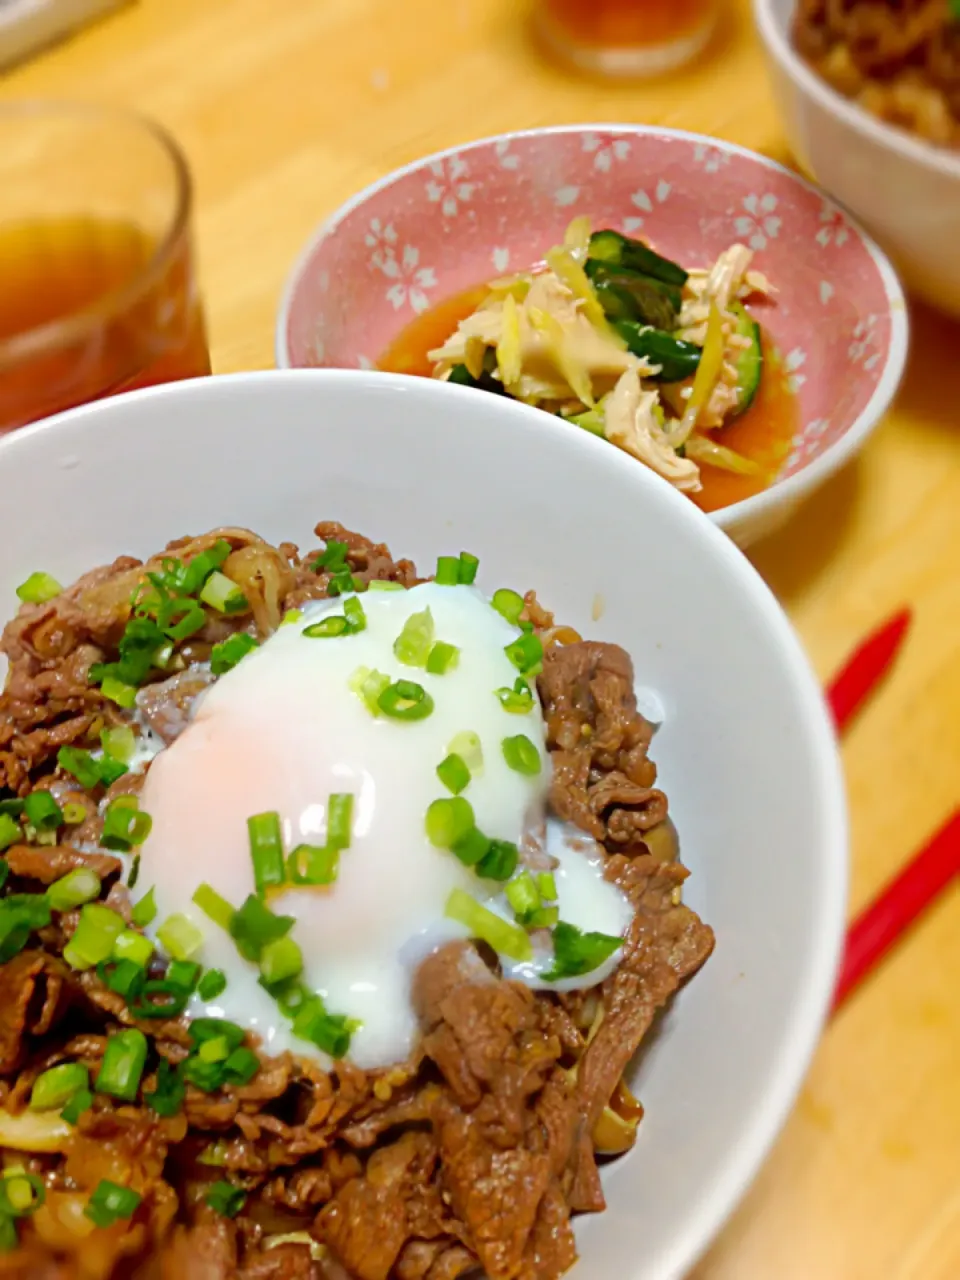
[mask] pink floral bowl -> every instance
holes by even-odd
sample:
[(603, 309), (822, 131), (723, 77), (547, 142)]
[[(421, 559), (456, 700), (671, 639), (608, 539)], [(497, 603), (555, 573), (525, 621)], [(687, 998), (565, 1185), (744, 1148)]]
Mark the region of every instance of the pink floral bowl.
[[(778, 293), (761, 318), (781, 357), (777, 370), (797, 398), (796, 431), (777, 476), (769, 488), (711, 513), (711, 518), (743, 547), (781, 526), (801, 500), (856, 454), (889, 406), (902, 376), (909, 339), (904, 297), (892, 264), (863, 230), (820, 190), (776, 163), (732, 144), (704, 136), (644, 126), (595, 125), (536, 130), (490, 138), (431, 156), (398, 170), (356, 195), (330, 217), (307, 246), (288, 279), (276, 325), (277, 366), (373, 368), (400, 331), (430, 307), (490, 278), (530, 267), (561, 237), (572, 217), (586, 213), (595, 227), (610, 226), (647, 239), (662, 253), (690, 267), (708, 267), (731, 243), (746, 243)], [(624, 466), (642, 465), (623, 453)], [(558, 420), (557, 430), (579, 430)]]

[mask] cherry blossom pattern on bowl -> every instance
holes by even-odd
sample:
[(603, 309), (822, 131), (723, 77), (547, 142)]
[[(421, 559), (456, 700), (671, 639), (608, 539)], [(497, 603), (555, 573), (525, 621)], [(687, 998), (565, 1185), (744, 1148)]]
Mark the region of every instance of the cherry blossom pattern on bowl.
[(277, 366), (371, 368), (398, 334), (418, 313), (497, 274), (530, 268), (561, 235), (573, 216), (587, 214), (595, 226), (611, 226), (650, 240), (660, 251), (690, 267), (705, 267), (734, 242), (747, 244), (778, 291), (775, 303), (763, 309), (763, 323), (782, 356), (785, 372), (798, 399), (800, 426), (779, 476), (770, 488), (711, 515), (742, 547), (780, 526), (801, 500), (855, 454), (886, 411), (900, 382), (907, 350), (907, 318), (903, 294), (892, 266), (868, 235), (819, 189), (769, 159), (718, 139), (644, 126), (595, 125), (539, 130), (486, 139), (421, 160), (389, 175), (349, 200), (320, 229), (293, 267), (276, 324)]

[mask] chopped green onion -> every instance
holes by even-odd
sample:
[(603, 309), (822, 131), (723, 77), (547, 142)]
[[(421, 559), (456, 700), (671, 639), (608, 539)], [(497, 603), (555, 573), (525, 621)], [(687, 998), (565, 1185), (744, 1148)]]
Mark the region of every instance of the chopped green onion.
[(297, 976), (303, 969), (303, 958), (299, 945), (289, 935), (269, 943), (261, 950), (260, 967), (263, 977), (267, 983), (273, 985)]
[(18, 1218), (31, 1215), (44, 1203), (46, 1191), (45, 1186), (40, 1176), (28, 1172), (22, 1168), (11, 1168), (6, 1171), (0, 1179), (0, 1216)]
[(229, 1056), (230, 1050), (227, 1038), (222, 1036), (202, 1042), (197, 1051), (198, 1058), (205, 1063), (215, 1063), (222, 1062)]
[(431, 611), (427, 609), (409, 616), (393, 645), (393, 651), (398, 660), (404, 665), (416, 667), (425, 667), (434, 640), (435, 626)]
[(525, 604), (523, 597), (518, 593), (510, 589), (497, 589), (492, 598), (491, 603), (493, 607), (506, 621), (512, 625), (518, 626)]
[(475, 866), (479, 867), (490, 852), (493, 842), (478, 829), (474, 827), (454, 843), (451, 850), (461, 863), (467, 866)]
[(181, 986), (166, 979), (156, 979), (144, 982), (130, 1006), (130, 1011), (134, 1017), (141, 1019), (165, 1019), (179, 1016), (186, 1007), (191, 993)]
[(218, 570), (214, 570), (207, 579), (199, 593), (199, 597), (202, 602), (221, 613), (232, 614), (248, 608), (248, 600), (238, 585)]
[(295, 923), (293, 916), (276, 916), (254, 895), (249, 895), (243, 904), (232, 916), (229, 927), (229, 931), (243, 957), (253, 961), (259, 961), (263, 949), (268, 943), (286, 935)]
[(458, 796), (467, 786), (471, 779), (471, 773), (465, 761), (459, 754), (451, 753), (436, 767), (436, 772), (440, 780), (448, 790)]
[(63, 807), (64, 822), (68, 825), (79, 825), (83, 823), (87, 816), (87, 810), (85, 806), (79, 803), (73, 802), (67, 802)]
[(222, 1216), (233, 1219), (243, 1209), (248, 1193), (223, 1179), (212, 1184), (205, 1194), (205, 1202), (213, 1210)]
[(294, 1018), (292, 1028), (294, 1035), (316, 1046), (336, 1060), (342, 1059), (348, 1051), (353, 1030), (357, 1024), (342, 1015), (331, 1015), (327, 1013), (322, 1000), (316, 995), (306, 999)]
[(329, 885), (337, 880), (340, 850), (334, 847), (316, 846), (303, 843), (295, 848), (288, 857), (286, 866), (287, 876), (290, 882), (296, 885)]
[(270, 887), (282, 885), (284, 881), (284, 859), (280, 818), (276, 810), (251, 816), (247, 820), (248, 836), (256, 891), (262, 898)]
[(608, 935), (598, 932), (583, 932), (575, 926), (561, 921), (557, 924), (553, 934), (554, 950), (554, 968), (541, 976), (546, 981), (556, 981), (564, 978), (584, 975), (596, 969), (624, 943), (622, 937)]
[(137, 688), (113, 676), (108, 675), (101, 682), (101, 692), (104, 697), (121, 707), (127, 709), (131, 708), (135, 705)]
[(136, 750), (136, 737), (131, 727), (127, 726), (101, 729), (101, 742), (104, 752), (113, 759), (128, 765)]
[(448, 556), (438, 556), (435, 578), (435, 582), (439, 585), (451, 586), (460, 584), (460, 561), (458, 557)]
[(0, 851), (4, 850), (23, 838), (24, 832), (20, 823), (9, 814), (3, 813), (0, 817)]
[(10, 868), (8, 862), (5, 860), (0, 860), (0, 889), (4, 886), (10, 874)]
[(140, 810), (134, 796), (119, 796), (110, 802), (105, 812), (100, 842), (107, 848), (115, 851), (128, 852), (135, 846), (142, 844), (148, 837), (153, 824), (150, 815)]
[(286, 626), (294, 624), (302, 618), (303, 614), (302, 610), (293, 608), (286, 611), (281, 619), (280, 626)]
[(105, 756), (100, 760), (95, 759), (89, 751), (67, 745), (60, 748), (57, 757), (58, 765), (76, 779), (82, 787), (89, 790), (101, 784), (107, 786), (127, 772), (126, 765), (118, 760)]
[(155, 890), (152, 886), (147, 894), (134, 905), (131, 912), (132, 921), (140, 928), (144, 928), (153, 922), (157, 914), (157, 908), (155, 902)]
[(232, 550), (230, 543), (225, 539), (218, 539), (213, 546), (199, 553), (186, 566), (180, 566), (180, 571), (172, 588), (181, 590), (186, 595), (195, 595), (213, 571), (219, 569), (230, 555)]
[(51, 920), (51, 909), (44, 894), (11, 894), (0, 901), (0, 963), (5, 963), (23, 950), (35, 930), (45, 927)]
[(29, 824), (39, 831), (55, 831), (63, 822), (63, 813), (59, 805), (49, 791), (43, 790), (37, 790), (27, 796), (24, 802), (24, 814)]
[(131, 891), (135, 887), (139, 879), (141, 864), (141, 854), (137, 853), (132, 857), (131, 866), (128, 878), (128, 887)]
[(511, 737), (504, 738), (501, 743), (503, 755), (508, 767), (514, 771), (527, 776), (534, 776), (540, 773), (542, 765), (540, 754), (535, 745), (527, 736), (521, 734)]
[(555, 901), (558, 896), (555, 878), (553, 874), (549, 872), (542, 872), (538, 874), (536, 879), (537, 887), (542, 899), (549, 901)]
[(111, 962), (102, 962), (97, 967), (98, 976), (110, 990), (122, 996), (128, 1003), (140, 995), (145, 984), (145, 970), (129, 958)]
[(512, 714), (527, 714), (533, 709), (534, 701), (532, 692), (526, 681), (521, 677), (516, 680), (513, 689), (504, 687), (496, 690), (495, 693), (504, 710)]
[(506, 655), (523, 676), (532, 676), (540, 673), (543, 669), (543, 647), (539, 638), (531, 634), (523, 634), (516, 640), (505, 647), (504, 651)]
[(89, 1076), (88, 1068), (80, 1063), (64, 1063), (44, 1071), (33, 1083), (30, 1100), (30, 1108), (35, 1111), (60, 1110), (79, 1090), (88, 1088)]
[(517, 918), (523, 923), (527, 914), (541, 907), (541, 899), (535, 883), (529, 871), (524, 870), (521, 874), (507, 884), (505, 890), (506, 897)]
[(83, 1088), (75, 1093), (62, 1109), (60, 1117), (72, 1125), (76, 1125), (81, 1114), (93, 1107), (93, 1093), (87, 1088)]
[(93, 901), (99, 896), (101, 889), (101, 881), (95, 872), (88, 867), (77, 867), (53, 883), (47, 891), (47, 897), (50, 907), (54, 910), (64, 912)]
[(354, 796), (350, 793), (333, 793), (329, 798), (327, 812), (327, 843), (329, 847), (340, 850), (349, 848), (351, 840), (351, 824)]
[(96, 1092), (105, 1093), (122, 1101), (133, 1102), (136, 1098), (148, 1051), (147, 1037), (140, 1030), (132, 1028), (111, 1035), (107, 1040), (99, 1071), (95, 1083)]
[(226, 1038), (231, 1051), (243, 1044), (245, 1033), (242, 1027), (237, 1024), (226, 1019), (206, 1017), (199, 1017), (192, 1020), (189, 1027), (189, 1034), (194, 1045), (198, 1046), (212, 1039)]
[(360, 585), (356, 582), (349, 569), (345, 567), (332, 575), (327, 585), (327, 589), (330, 596), (337, 596), (360, 590)]
[(20, 798), (15, 796), (0, 800), (0, 815), (6, 815), (18, 817), (23, 813), (24, 801)]
[(434, 701), (430, 694), (420, 685), (412, 681), (400, 680), (388, 685), (379, 696), (377, 704), (381, 712), (391, 718), (406, 721), (417, 721), (428, 717), (434, 709)]
[(458, 647), (442, 641), (438, 641), (432, 646), (426, 661), (426, 669), (430, 674), (441, 675), (446, 674), (457, 666), (459, 662), (460, 651)]
[(49, 574), (41, 571), (35, 571), (22, 583), (16, 589), (16, 593), (20, 600), (27, 603), (42, 604), (57, 596), (63, 589), (60, 583)]
[(0, 1253), (9, 1253), (15, 1251), (19, 1246), (19, 1234), (16, 1220), (13, 1216), (0, 1215)]
[(206, 623), (206, 616), (199, 604), (187, 598), (178, 598), (163, 602), (157, 616), (158, 625), (165, 636), (171, 641), (175, 643), (185, 640), (202, 629)]
[(461, 585), (472, 585), (475, 581), (480, 560), (474, 555), (462, 550), (459, 557), (458, 574), (458, 580)]
[(373, 579), (368, 584), (368, 590), (373, 591), (401, 591), (405, 589), (402, 583), (384, 579)]
[(142, 1197), (135, 1191), (106, 1179), (102, 1179), (91, 1196), (84, 1213), (97, 1227), (108, 1228), (118, 1221), (129, 1219), (140, 1205)]
[(227, 1144), (225, 1140), (221, 1139), (208, 1144), (196, 1158), (198, 1163), (210, 1167), (222, 1167), (226, 1165)]
[(118, 913), (97, 903), (88, 903), (81, 908), (78, 924), (74, 933), (63, 952), (63, 957), (71, 967), (77, 970), (86, 970), (110, 958), (116, 939), (124, 928), (124, 921)]
[(206, 1002), (214, 1000), (222, 994), (227, 985), (227, 980), (223, 971), (216, 969), (210, 969), (204, 973), (197, 988), (200, 998)]
[(168, 954), (176, 960), (189, 960), (203, 944), (203, 932), (183, 913), (174, 913), (157, 930), (157, 938)]
[(476, 874), (482, 878), (500, 881), (508, 881), (516, 869), (519, 859), (519, 851), (513, 842), (502, 840), (492, 840), (488, 851), (476, 866)]
[(348, 683), (350, 689), (362, 699), (372, 715), (379, 716), (380, 712), (379, 701), (380, 697), (390, 685), (390, 677), (378, 671), (365, 667), (359, 667), (351, 676)]
[(181, 1110), (185, 1094), (185, 1088), (182, 1078), (166, 1059), (161, 1059), (158, 1066), (155, 1090), (151, 1093), (144, 1093), (144, 1101), (157, 1114), (166, 1118), (175, 1115)]
[(223, 1064), (223, 1072), (225, 1083), (242, 1086), (250, 1082), (256, 1075), (260, 1068), (260, 1060), (256, 1053), (245, 1047), (241, 1047), (234, 1050)]
[(223, 1068), (221, 1063), (208, 1063), (197, 1055), (185, 1060), (181, 1065), (181, 1069), (184, 1079), (206, 1093), (211, 1093), (221, 1088), (224, 1082)]
[(313, 998), (298, 980), (293, 980), (272, 986), (265, 983), (262, 977), (259, 982), (276, 1001), (281, 1013), (288, 1018), (294, 1018), (307, 1001)]
[(361, 602), (356, 597), (344, 601), (344, 615), (347, 621), (349, 630), (352, 635), (358, 633), (366, 629), (366, 616)]
[(229, 931), (235, 912), (231, 904), (211, 887), (207, 882), (200, 884), (193, 895), (192, 900), (211, 920), (225, 930)]
[(462, 797), (436, 799), (428, 807), (425, 818), (425, 827), (427, 836), (433, 846), (444, 849), (452, 849), (455, 844), (475, 828), (475, 817), (471, 803)]
[(349, 548), (347, 543), (333, 539), (326, 543), (325, 550), (313, 561), (310, 567), (316, 573), (325, 570), (331, 573), (335, 573), (343, 569), (346, 565), (346, 559)]
[(536, 928), (552, 928), (557, 924), (559, 917), (559, 909), (556, 905), (548, 907), (540, 907), (529, 912), (523, 921), (525, 927), (529, 929)]
[(305, 628), (301, 634), (309, 638), (332, 638), (348, 634), (350, 630), (347, 618), (341, 615), (328, 616)]
[(448, 898), (445, 909), (446, 916), (464, 925), (476, 937), (486, 942), (496, 951), (518, 961), (527, 961), (533, 959), (533, 947), (525, 930), (507, 922), (486, 908), (462, 889), (454, 889)]
[(450, 754), (460, 755), (472, 776), (479, 776), (483, 769), (483, 755), (481, 741), (478, 734), (472, 731), (464, 731), (456, 735), (450, 742), (447, 749)]
[(258, 647), (258, 641), (245, 632), (238, 632), (227, 639), (214, 645), (211, 652), (211, 670), (214, 675), (221, 675), (235, 667), (248, 654)]
[(146, 968), (150, 962), (154, 949), (153, 944), (150, 939), (133, 929), (126, 929), (115, 939), (112, 955), (115, 960), (128, 960), (142, 968)]
[(168, 966), (165, 977), (166, 982), (187, 992), (192, 994), (196, 988), (202, 971), (201, 965), (195, 962), (187, 960), (173, 960)]

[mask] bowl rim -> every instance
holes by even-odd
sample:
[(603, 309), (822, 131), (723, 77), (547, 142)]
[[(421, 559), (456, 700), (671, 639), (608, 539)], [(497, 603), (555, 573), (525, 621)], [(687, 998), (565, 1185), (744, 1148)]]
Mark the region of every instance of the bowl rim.
[[(426, 155), (388, 172), (349, 197), (320, 223), (294, 260), (283, 287), (274, 329), (275, 367), (289, 371), (293, 366), (287, 343), (287, 330), (294, 299), (311, 258), (326, 238), (335, 232), (339, 225), (379, 191), (428, 166), (459, 155), (524, 138), (573, 135), (596, 132), (661, 137), (710, 146), (780, 174), (837, 209), (860, 238), (880, 278), (886, 298), (891, 324), (890, 339), (883, 370), (869, 401), (839, 439), (789, 477), (775, 481), (755, 495), (709, 513), (709, 519), (727, 533), (765, 520), (783, 507), (789, 511), (855, 456), (890, 406), (902, 378), (909, 349), (909, 323), (905, 293), (890, 259), (853, 215), (821, 187), (773, 159), (735, 143), (709, 135), (653, 125), (596, 122), (511, 131), (476, 139)], [(758, 7), (764, 0), (753, 0)]]
[(813, 97), (824, 110), (838, 117), (852, 129), (879, 145), (894, 151), (904, 158), (935, 171), (960, 178), (960, 153), (923, 140), (906, 130), (883, 121), (837, 91), (805, 62), (791, 44), (775, 0), (751, 0), (756, 23), (766, 47), (793, 79), (798, 82), (808, 96)]
[[(642, 468), (635, 472), (638, 489), (656, 483), (663, 501), (676, 507), (678, 518), (696, 525), (699, 537), (742, 586), (745, 606), (751, 608), (775, 645), (784, 678), (792, 687), (798, 702), (797, 724), (808, 746), (824, 842), (814, 862), (819, 874), (811, 887), (815, 900), (810, 929), (811, 961), (798, 991), (764, 1093), (756, 1102), (736, 1146), (731, 1148), (722, 1174), (689, 1210), (664, 1261), (663, 1280), (673, 1280), (696, 1263), (740, 1202), (774, 1144), (796, 1102), (829, 1011), (843, 943), (847, 902), (849, 835), (845, 786), (836, 736), (821, 687), (795, 629), (770, 588), (737, 546), (679, 493)], [(379, 396), (392, 382), (396, 394), (418, 394), (452, 401), (474, 394), (468, 388), (381, 372), (322, 368), (255, 371), (153, 386), (69, 410), (0, 437), (0, 476), (6, 459), (38, 444), (43, 450), (81, 442), (104, 412), (117, 414), (142, 402), (165, 402), (173, 412), (181, 400), (195, 398), (208, 405), (274, 382), (292, 389), (300, 382), (308, 396), (315, 385), (352, 383)], [(540, 410), (491, 398), (491, 411), (519, 415), (548, 442), (556, 430)], [(586, 466), (592, 449), (601, 467), (611, 465), (606, 443), (571, 427), (565, 447), (581, 452)]]

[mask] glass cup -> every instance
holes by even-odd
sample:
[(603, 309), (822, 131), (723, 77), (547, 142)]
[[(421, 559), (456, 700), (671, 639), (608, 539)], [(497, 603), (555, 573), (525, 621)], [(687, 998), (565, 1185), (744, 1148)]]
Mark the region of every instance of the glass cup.
[(0, 433), (67, 408), (130, 389), (211, 373), (208, 350), (191, 249), (191, 180), (184, 157), (172, 139), (155, 124), (125, 111), (71, 104), (30, 102), (0, 105)]
[(539, 35), (548, 48), (559, 57), (585, 70), (610, 76), (635, 77), (662, 73), (683, 65), (699, 54), (711, 38), (718, 16), (719, 0), (536, 0), (535, 19)]

